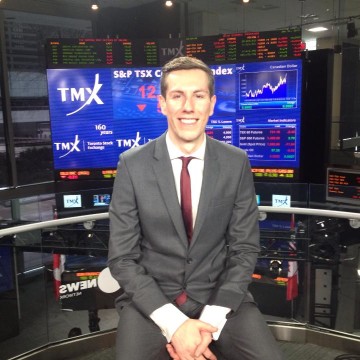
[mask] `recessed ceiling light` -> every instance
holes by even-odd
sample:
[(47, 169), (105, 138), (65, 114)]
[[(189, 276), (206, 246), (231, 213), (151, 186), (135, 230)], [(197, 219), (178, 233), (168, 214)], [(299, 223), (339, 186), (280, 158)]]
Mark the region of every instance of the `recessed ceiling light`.
[(173, 6), (173, 2), (171, 1), (166, 1), (165, 4), (168, 8), (169, 7)]
[(326, 31), (329, 29), (321, 26), (317, 26), (319, 27), (315, 27), (308, 29), (307, 30), (307, 31), (314, 32), (321, 32)]
[(93, 10), (97, 10), (99, 9), (98, 2), (97, 0), (93, 0), (91, 5), (91, 9)]

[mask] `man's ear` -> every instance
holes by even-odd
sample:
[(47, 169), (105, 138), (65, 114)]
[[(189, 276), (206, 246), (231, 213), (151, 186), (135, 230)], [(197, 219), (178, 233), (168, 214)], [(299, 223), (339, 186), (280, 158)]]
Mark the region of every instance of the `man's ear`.
[(165, 98), (161, 95), (160, 96), (159, 94), (158, 99), (160, 106), (162, 114), (166, 116), (167, 115), (166, 106), (166, 102)]

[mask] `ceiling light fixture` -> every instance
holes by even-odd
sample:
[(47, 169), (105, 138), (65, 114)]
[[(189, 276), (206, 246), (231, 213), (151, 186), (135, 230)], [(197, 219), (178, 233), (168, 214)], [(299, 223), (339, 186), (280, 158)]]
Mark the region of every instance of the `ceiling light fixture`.
[(317, 26), (319, 27), (315, 27), (307, 29), (307, 31), (314, 32), (320, 32), (327, 31), (328, 29), (328, 28), (321, 26)]
[(249, 3), (249, 0), (243, 0), (243, 3)]
[(98, 1), (96, 0), (92, 0), (91, 5), (91, 9), (94, 10), (98, 10), (99, 8)]
[(165, 1), (165, 6), (169, 7), (173, 6), (173, 2), (169, 0), (167, 1)]

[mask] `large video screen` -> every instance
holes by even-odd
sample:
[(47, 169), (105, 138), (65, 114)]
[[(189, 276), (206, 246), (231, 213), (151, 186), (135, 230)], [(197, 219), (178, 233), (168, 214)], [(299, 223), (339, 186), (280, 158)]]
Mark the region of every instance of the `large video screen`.
[[(146, 143), (162, 134), (167, 128), (166, 118), (161, 114), (159, 102), (161, 67), (115, 67), (113, 68), (82, 68), (48, 69), (47, 73), (54, 162), (56, 180), (103, 179), (110, 179), (115, 176), (118, 157), (123, 151)], [(210, 119), (206, 131), (209, 136), (244, 149), (248, 154), (255, 177), (259, 179), (266, 178), (296, 180), (299, 172), (302, 71), (302, 60), (284, 60), (283, 61), (249, 62), (229, 64), (211, 65), (215, 78), (215, 88), (217, 102), (214, 113)]]

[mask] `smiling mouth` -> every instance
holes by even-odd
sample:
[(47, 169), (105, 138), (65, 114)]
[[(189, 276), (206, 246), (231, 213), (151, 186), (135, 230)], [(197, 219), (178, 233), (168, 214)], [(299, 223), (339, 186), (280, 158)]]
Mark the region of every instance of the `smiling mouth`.
[(180, 120), (182, 124), (188, 125), (192, 125), (196, 123), (197, 121), (197, 119), (191, 118), (192, 119), (181, 118)]

